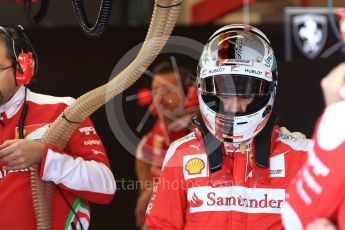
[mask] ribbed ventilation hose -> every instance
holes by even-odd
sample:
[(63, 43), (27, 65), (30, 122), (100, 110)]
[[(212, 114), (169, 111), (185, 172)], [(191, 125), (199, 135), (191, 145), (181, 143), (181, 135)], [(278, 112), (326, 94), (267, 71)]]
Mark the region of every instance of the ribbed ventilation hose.
[[(130, 64), (130, 65), (115, 77), (108, 83), (89, 92), (81, 96), (68, 107), (65, 110), (52, 124), (45, 134), (43, 135), (42, 142), (51, 144), (62, 150), (65, 146), (72, 135), (81, 123), (95, 111), (115, 96), (121, 93), (139, 79), (139, 78), (154, 60), (165, 45), (176, 23), (181, 7), (182, 0), (156, 0), (149, 29), (142, 47), (137, 56)], [(31, 179), (33, 202), (35, 212), (37, 227), (39, 229), (51, 229), (51, 201), (53, 188), (52, 183), (43, 181), (37, 177), (37, 166), (30, 168), (31, 174)]]
[(106, 28), (106, 26), (111, 14), (112, 4), (113, 0), (102, 0), (98, 16), (95, 24), (92, 28), (90, 25), (86, 14), (83, 2), (83, 0), (72, 0), (73, 11), (77, 21), (80, 26), (82, 30), (88, 37), (93, 38), (99, 38), (104, 32)]

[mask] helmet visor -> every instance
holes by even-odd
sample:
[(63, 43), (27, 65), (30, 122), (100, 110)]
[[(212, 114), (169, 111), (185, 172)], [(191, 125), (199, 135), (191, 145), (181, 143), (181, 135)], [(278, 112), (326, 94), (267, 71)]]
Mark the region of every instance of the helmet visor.
[(259, 78), (253, 77), (249, 77), (246, 75), (217, 75), (200, 79), (201, 81), (201, 89), (203, 95), (216, 96), (240, 96), (249, 97), (266, 96), (271, 94), (274, 88), (274, 83)]

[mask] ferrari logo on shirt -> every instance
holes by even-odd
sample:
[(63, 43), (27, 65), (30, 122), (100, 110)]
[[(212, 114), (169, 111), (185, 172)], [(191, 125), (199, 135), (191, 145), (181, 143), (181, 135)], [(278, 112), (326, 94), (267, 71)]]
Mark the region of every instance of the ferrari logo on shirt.
[[(270, 158), (270, 177), (285, 177), (285, 154), (287, 152), (285, 152), (283, 153), (282, 153)], [(253, 172), (251, 169), (247, 177), (251, 177), (253, 176)], [(290, 151), (286, 151), (288, 152)]]
[[(43, 135), (49, 127), (49, 124), (44, 123), (42, 124), (36, 124), (25, 126), (23, 132), (24, 130), (24, 135), (26, 139), (34, 140), (41, 139)], [(15, 132), (15, 138), (17, 139), (19, 138), (19, 134), (18, 127), (16, 127)]]
[(251, 168), (253, 165), (253, 160), (254, 156), (253, 151), (250, 151), (249, 156), (249, 161)]

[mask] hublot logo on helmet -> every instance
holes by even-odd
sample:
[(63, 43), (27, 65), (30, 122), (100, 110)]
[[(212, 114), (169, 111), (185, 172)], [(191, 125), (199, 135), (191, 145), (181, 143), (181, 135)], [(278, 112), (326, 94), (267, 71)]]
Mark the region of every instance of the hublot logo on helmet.
[(222, 72), (226, 69), (223, 67), (219, 67), (211, 70), (209, 70), (209, 74), (213, 74)]
[(262, 71), (259, 71), (251, 69), (245, 69), (245, 72), (248, 73), (258, 75), (262, 75)]

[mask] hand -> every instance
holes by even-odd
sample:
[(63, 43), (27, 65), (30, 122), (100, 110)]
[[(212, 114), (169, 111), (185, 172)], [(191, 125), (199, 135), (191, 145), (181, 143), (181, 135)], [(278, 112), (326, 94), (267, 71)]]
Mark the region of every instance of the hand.
[(137, 227), (141, 227), (144, 225), (145, 221), (145, 215), (148, 203), (149, 203), (151, 196), (152, 192), (149, 188), (149, 190), (144, 190), (140, 195), (137, 201), (135, 212), (136, 219), (136, 223)]
[(8, 140), (4, 142), (4, 143), (0, 145), (0, 161), (6, 165), (2, 169), (11, 170), (18, 170), (27, 168), (33, 165), (41, 162), (43, 154), (45, 148), (45, 144), (40, 142), (21, 139), (17, 139), (13, 140)]
[(326, 105), (330, 105), (331, 104), (337, 102), (341, 100), (340, 92), (340, 88), (345, 87), (345, 62), (340, 64), (331, 71), (327, 76), (322, 79), (321, 83), (321, 87), (323, 91), (325, 101)]
[(326, 218), (319, 218), (310, 223), (306, 226), (306, 230), (337, 230), (337, 228), (331, 221)]

